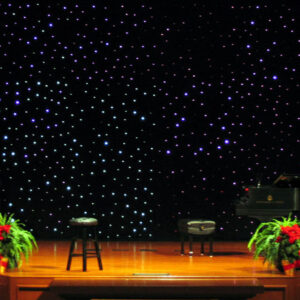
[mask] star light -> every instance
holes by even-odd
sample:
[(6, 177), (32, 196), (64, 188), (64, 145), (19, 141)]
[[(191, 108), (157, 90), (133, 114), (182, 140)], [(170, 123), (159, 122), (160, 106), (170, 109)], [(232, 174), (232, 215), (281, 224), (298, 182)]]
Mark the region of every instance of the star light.
[(0, 174), (1, 194), (1, 210), (21, 214), (34, 233), (46, 238), (65, 238), (69, 233), (65, 223), (69, 218), (80, 215), (97, 217), (102, 225), (100, 233), (102, 239), (123, 239), (150, 238), (162, 227), (175, 237), (177, 217), (190, 217), (191, 211), (216, 220), (225, 237), (235, 232), (247, 238), (257, 225), (248, 218), (235, 216), (233, 199), (239, 199), (242, 186), (255, 183), (257, 173), (262, 173), (270, 184), (282, 171), (299, 169), (299, 140), (296, 129), (299, 107), (296, 95), (297, 87), (295, 57), (299, 56), (297, 49), (295, 4), (278, 2), (253, 5), (250, 0), (232, 5), (226, 2), (170, 1), (136, 4), (119, 3), (115, 1), (83, 5), (79, 3), (67, 4), (59, 0), (53, 4), (49, 3), (23, 4), (5, 3), (1, 5), (0, 16), (4, 29), (0, 34), (0, 56), (3, 62), (0, 67), (0, 126), (2, 133)]

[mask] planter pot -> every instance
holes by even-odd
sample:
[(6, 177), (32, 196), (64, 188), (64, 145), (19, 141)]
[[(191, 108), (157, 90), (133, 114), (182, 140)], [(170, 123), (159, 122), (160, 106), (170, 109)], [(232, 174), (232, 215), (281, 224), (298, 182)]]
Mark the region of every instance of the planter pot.
[(0, 257), (0, 274), (5, 272), (8, 267), (8, 258), (6, 257)]
[(292, 265), (289, 261), (285, 260), (282, 260), (282, 267), (284, 271), (285, 274), (289, 276), (294, 276), (295, 272), (295, 264), (292, 263)]

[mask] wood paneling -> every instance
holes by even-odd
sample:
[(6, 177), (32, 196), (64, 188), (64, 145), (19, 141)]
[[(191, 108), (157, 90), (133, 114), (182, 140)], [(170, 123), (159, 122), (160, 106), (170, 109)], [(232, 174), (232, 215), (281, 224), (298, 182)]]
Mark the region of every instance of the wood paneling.
[(1, 296), (2, 297), (5, 299), (9, 299), (9, 278), (5, 276), (1, 276), (0, 274), (0, 295), (1, 295), (0, 299), (2, 300)]
[(265, 285), (265, 290), (263, 294), (260, 294), (255, 297), (254, 300), (283, 300), (288, 299), (287, 297), (287, 293), (288, 287), (285, 285), (279, 286), (281, 285), (275, 286), (271, 286)]
[(300, 279), (299, 279), (296, 284), (295, 291), (295, 292), (297, 296), (297, 300), (300, 300)]
[(257, 279), (227, 278), (221, 278), (217, 279), (211, 278), (199, 278), (195, 279), (187, 278), (173, 278), (171, 279), (162, 277), (149, 280), (141, 278), (113, 279), (74, 279), (68, 279), (64, 278), (56, 279), (50, 284), (50, 291), (67, 299), (72, 299), (75, 297), (81, 297), (85, 299), (89, 299), (93, 297), (97, 297), (107, 299), (115, 298), (120, 299), (124, 298), (129, 299), (168, 299), (172, 298), (187, 299), (205, 299), (210, 298), (235, 299), (247, 299), (252, 297), (259, 293), (263, 293), (264, 288)]

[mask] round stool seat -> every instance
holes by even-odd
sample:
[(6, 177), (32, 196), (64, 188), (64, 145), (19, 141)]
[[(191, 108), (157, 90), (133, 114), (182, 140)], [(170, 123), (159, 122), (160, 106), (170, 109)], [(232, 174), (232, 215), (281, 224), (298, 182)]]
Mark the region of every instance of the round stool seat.
[(196, 235), (209, 235), (215, 232), (216, 226), (216, 222), (211, 220), (201, 219), (183, 219), (179, 220), (178, 225), (179, 232)]
[(80, 217), (78, 218), (74, 218), (70, 219), (69, 224), (72, 226), (97, 226), (98, 224), (98, 220), (95, 218), (84, 217)]

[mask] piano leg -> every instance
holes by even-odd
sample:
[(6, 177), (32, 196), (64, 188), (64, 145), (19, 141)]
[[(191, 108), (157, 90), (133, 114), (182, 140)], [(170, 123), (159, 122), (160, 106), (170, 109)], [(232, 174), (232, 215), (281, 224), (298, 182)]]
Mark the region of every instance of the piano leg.
[(192, 255), (193, 253), (193, 237), (190, 233), (189, 235), (189, 254)]
[(209, 241), (210, 245), (209, 256), (212, 257), (213, 255), (213, 243), (214, 237), (213, 239), (213, 234), (209, 236)]
[(180, 235), (181, 247), (181, 251), (180, 251), (182, 256), (183, 254), (184, 256), (184, 234), (182, 234)]
[(204, 236), (202, 236), (200, 237), (201, 241), (201, 253), (199, 254), (204, 255), (204, 246), (205, 240)]

